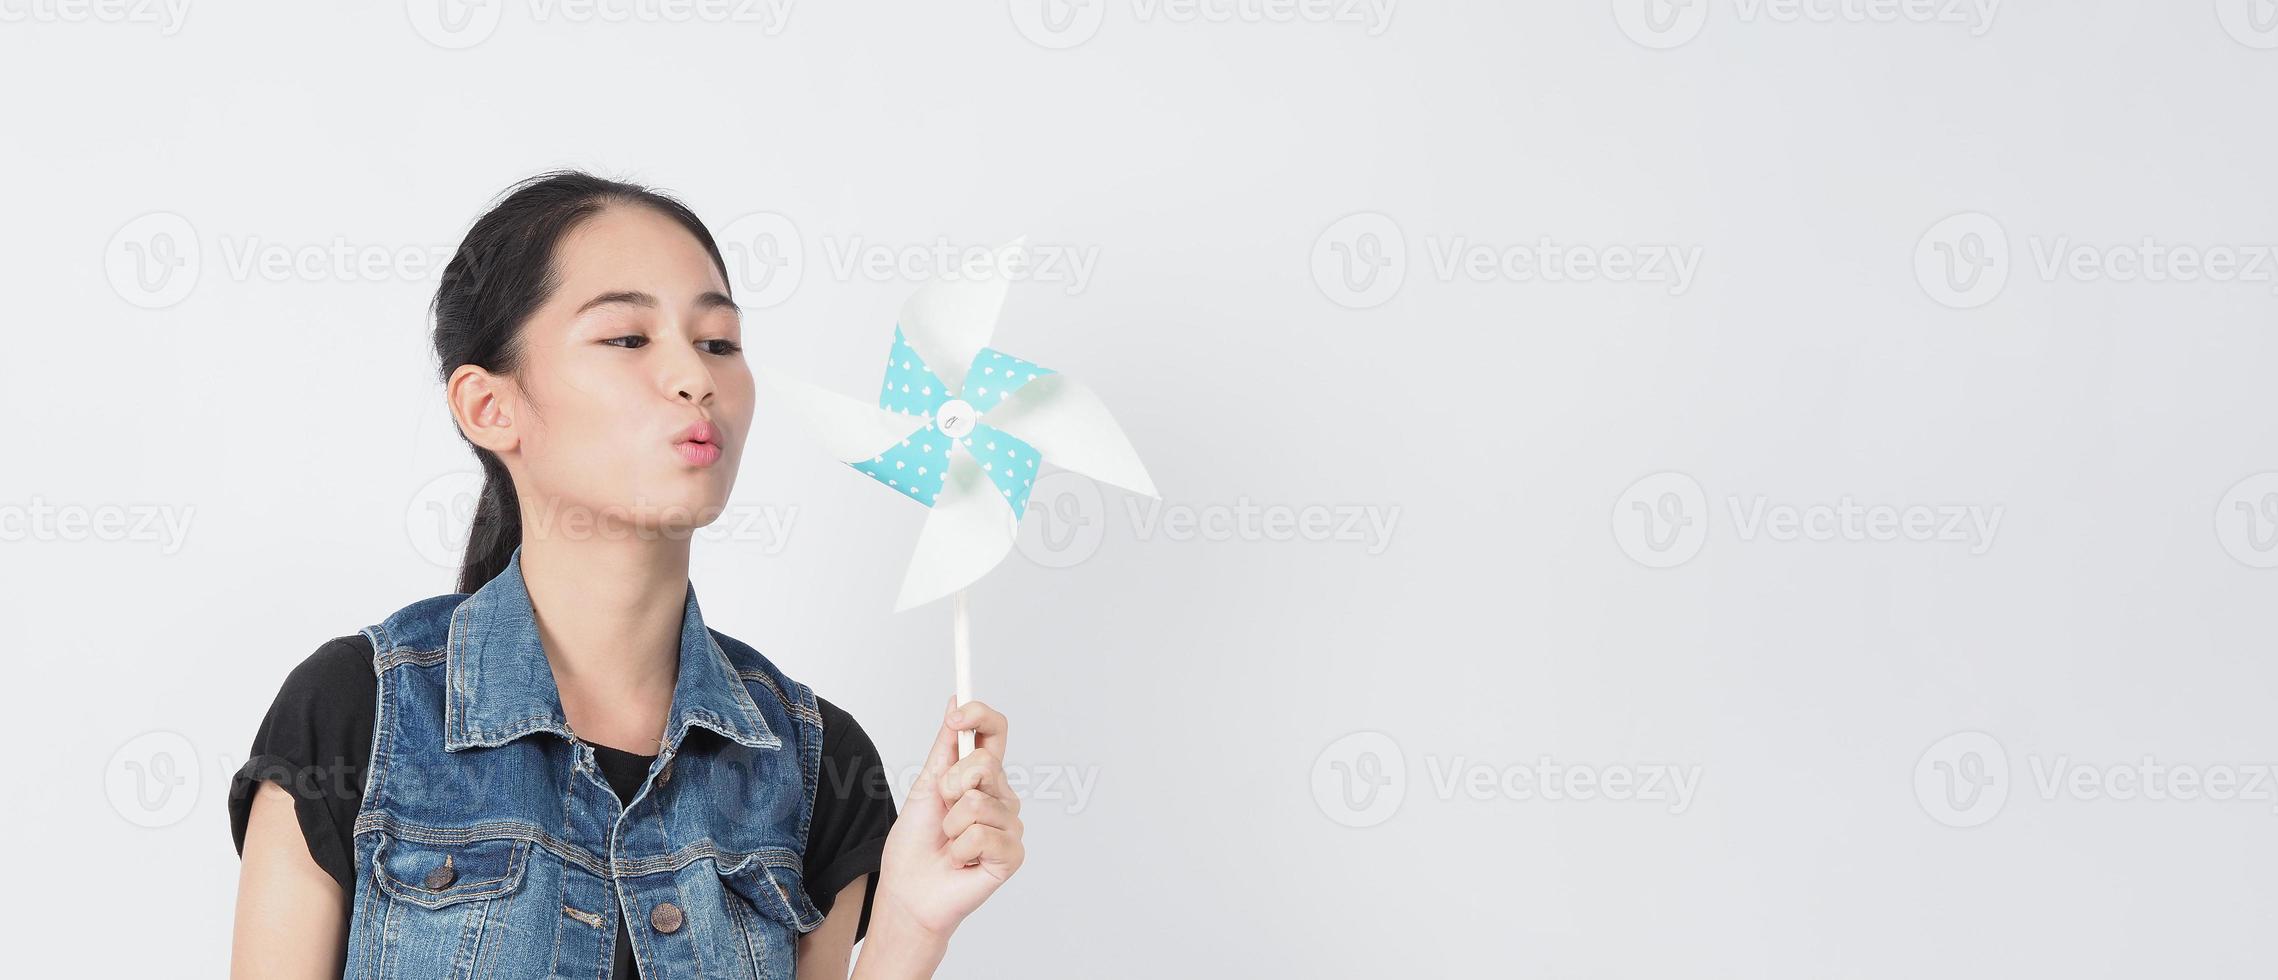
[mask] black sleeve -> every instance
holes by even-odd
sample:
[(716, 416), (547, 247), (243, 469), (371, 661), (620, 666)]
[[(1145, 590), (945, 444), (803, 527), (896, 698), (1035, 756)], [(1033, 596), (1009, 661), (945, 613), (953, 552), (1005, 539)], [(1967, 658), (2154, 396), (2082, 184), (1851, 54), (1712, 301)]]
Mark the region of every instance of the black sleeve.
[(824, 724), (822, 759), (804, 861), (804, 879), (809, 896), (819, 910), (828, 915), (839, 891), (857, 878), (868, 874), (855, 940), (864, 936), (875, 893), (885, 838), (897, 815), (896, 802), (885, 768), (869, 736), (849, 714), (818, 696), (818, 704)]
[(313, 859), (342, 885), (344, 893), (353, 894), (353, 825), (359, 810), (374, 721), (377, 684), (369, 639), (359, 634), (331, 639), (290, 671), (256, 732), (245, 763), (232, 778), (228, 801), (235, 847), (242, 855), (253, 799), (261, 781), (276, 782), (293, 794), (297, 819)]

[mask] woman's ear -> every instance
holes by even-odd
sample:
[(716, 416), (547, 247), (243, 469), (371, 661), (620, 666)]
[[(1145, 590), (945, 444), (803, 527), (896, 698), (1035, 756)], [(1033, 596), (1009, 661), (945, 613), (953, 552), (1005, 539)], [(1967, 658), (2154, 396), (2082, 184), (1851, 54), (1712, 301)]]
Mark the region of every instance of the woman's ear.
[(446, 397), (457, 424), (471, 443), (495, 454), (508, 452), (518, 447), (519, 434), (515, 427), (515, 404), (513, 387), (509, 380), (474, 365), (462, 365), (453, 372), (446, 384)]

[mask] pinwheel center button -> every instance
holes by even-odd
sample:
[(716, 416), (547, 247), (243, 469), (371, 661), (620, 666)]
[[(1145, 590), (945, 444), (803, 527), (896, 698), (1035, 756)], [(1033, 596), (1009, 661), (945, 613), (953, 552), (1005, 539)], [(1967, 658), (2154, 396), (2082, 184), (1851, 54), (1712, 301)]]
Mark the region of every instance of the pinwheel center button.
[(953, 438), (961, 439), (970, 434), (976, 421), (977, 413), (971, 404), (961, 399), (950, 399), (937, 410), (936, 425), (945, 434)]

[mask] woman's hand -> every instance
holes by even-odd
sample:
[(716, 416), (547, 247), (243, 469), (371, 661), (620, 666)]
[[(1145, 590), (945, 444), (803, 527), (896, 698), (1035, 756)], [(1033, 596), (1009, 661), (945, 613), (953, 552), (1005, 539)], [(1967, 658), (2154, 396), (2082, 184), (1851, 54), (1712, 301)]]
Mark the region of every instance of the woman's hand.
[[(889, 936), (904, 936), (918, 942), (945, 944), (950, 934), (1018, 869), (1024, 859), (1023, 826), (1018, 816), (1021, 801), (1009, 787), (1003, 767), (1008, 722), (1002, 714), (978, 700), (955, 707), (954, 698), (928, 755), (926, 763), (884, 844), (881, 870), (866, 948)], [(956, 756), (958, 731), (975, 731), (975, 748), (960, 761)]]

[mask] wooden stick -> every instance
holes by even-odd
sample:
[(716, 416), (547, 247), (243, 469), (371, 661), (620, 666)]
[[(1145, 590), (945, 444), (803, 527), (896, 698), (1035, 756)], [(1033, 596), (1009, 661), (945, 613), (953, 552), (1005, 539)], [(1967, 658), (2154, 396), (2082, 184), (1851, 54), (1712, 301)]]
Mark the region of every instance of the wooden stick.
[[(968, 610), (965, 591), (961, 589), (954, 596), (953, 613), (955, 693), (957, 704), (962, 705), (972, 700), (971, 689)], [(958, 734), (958, 758), (962, 759), (973, 751), (974, 733), (970, 730), (960, 730)]]

